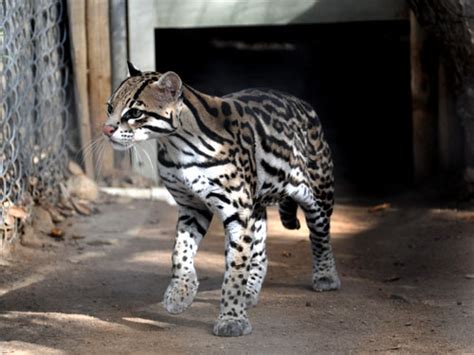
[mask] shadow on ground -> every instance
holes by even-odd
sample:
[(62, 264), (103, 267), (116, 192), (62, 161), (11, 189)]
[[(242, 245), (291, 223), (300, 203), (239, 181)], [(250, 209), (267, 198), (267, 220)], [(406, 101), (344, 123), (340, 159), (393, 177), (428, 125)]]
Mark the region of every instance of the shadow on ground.
[(471, 212), (419, 207), (395, 206), (370, 214), (366, 205), (346, 203), (337, 206), (332, 225), (333, 242), (343, 286), (339, 292), (315, 293), (310, 288), (310, 255), (306, 229), (287, 231), (280, 224), (275, 210), (270, 210), (268, 249), (270, 264), (259, 306), (248, 313), (255, 329), (251, 336), (231, 339), (214, 338), (210, 333), (218, 308), (223, 269), (223, 231), (215, 222), (202, 245), (197, 261), (201, 287), (193, 306), (181, 315), (171, 316), (164, 311), (160, 303), (169, 280), (170, 258), (176, 214), (175, 209), (163, 204), (142, 201), (101, 205), (101, 213), (91, 218), (78, 218), (67, 230), (65, 242), (49, 242), (40, 250), (23, 248), (21, 262), (3, 266), (0, 306), (0, 348), (8, 350), (29, 350), (33, 352), (156, 352), (169, 353), (222, 352), (297, 353), (365, 351), (392, 351), (421, 352), (473, 351), (474, 342), (471, 338), (474, 312), (473, 216)]

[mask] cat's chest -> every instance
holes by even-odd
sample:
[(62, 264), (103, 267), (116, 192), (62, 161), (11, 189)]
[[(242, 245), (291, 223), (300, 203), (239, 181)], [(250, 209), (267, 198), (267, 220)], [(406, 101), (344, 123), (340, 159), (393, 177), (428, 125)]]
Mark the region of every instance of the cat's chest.
[(207, 170), (209, 169), (203, 169), (198, 167), (174, 168), (160, 166), (159, 172), (164, 184), (173, 195), (185, 195), (189, 197), (192, 196), (201, 200), (205, 200), (210, 193), (223, 190), (223, 188), (217, 181), (216, 177)]

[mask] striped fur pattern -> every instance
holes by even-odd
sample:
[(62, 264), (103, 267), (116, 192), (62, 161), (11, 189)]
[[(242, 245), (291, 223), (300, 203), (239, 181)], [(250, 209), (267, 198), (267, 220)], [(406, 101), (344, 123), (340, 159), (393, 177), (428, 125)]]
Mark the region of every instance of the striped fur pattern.
[(205, 95), (182, 83), (178, 75), (174, 73), (140, 72), (131, 66), (131, 76), (117, 88), (108, 103), (109, 117), (106, 124), (114, 127), (114, 133), (109, 137), (115, 149), (127, 149), (139, 140), (156, 139), (158, 143), (158, 164), (160, 177), (179, 205), (175, 247), (172, 256), (172, 279), (164, 297), (164, 306), (171, 313), (180, 313), (190, 306), (199, 286), (193, 260), (214, 214), (223, 222), (226, 236), (226, 266), (219, 315), (213, 330), (218, 336), (238, 336), (250, 333), (252, 329), (245, 309), (256, 304), (267, 269), (267, 259), (265, 247), (266, 231), (266, 206), (278, 203), (282, 223), (288, 229), (298, 229), (297, 208), (302, 208), (309, 229), (313, 260), (313, 289), (317, 291), (336, 290), (340, 285), (329, 240), (330, 217), (333, 207), (333, 165), (329, 148), (324, 138), (319, 119), (311, 106), (296, 97), (272, 90), (246, 90), (222, 97)]

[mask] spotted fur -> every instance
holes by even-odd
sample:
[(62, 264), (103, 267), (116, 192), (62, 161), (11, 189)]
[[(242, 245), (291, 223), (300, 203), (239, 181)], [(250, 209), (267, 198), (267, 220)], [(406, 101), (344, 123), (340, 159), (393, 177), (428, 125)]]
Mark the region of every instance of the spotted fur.
[(175, 199), (179, 207), (175, 246), (172, 256), (172, 279), (164, 297), (164, 306), (170, 313), (180, 313), (190, 306), (199, 286), (193, 260), (214, 214), (223, 222), (226, 236), (226, 266), (221, 298), (220, 313), (213, 330), (218, 336), (237, 336), (250, 333), (252, 329), (245, 309), (256, 304), (267, 269), (267, 259), (265, 247), (266, 231), (266, 206), (278, 203), (282, 223), (286, 228), (297, 229), (301, 226), (296, 216), (298, 206), (303, 210), (309, 230), (313, 259), (313, 290), (320, 291), (339, 289), (340, 285), (329, 240), (329, 228), (334, 196), (333, 179), (333, 166), (329, 147), (325, 140), (319, 119), (311, 106), (296, 97), (272, 90), (245, 90), (222, 97), (206, 95), (182, 83), (178, 75), (174, 73), (140, 72), (131, 66), (131, 76), (120, 85), (109, 100), (109, 117), (106, 124), (114, 129), (109, 138), (116, 149), (127, 149), (139, 140), (156, 139), (158, 143), (158, 166), (161, 179)]

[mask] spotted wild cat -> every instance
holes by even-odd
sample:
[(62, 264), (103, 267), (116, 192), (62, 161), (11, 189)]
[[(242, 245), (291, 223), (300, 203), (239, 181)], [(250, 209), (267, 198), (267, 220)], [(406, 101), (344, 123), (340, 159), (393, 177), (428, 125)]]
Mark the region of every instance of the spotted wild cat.
[(221, 97), (205, 95), (184, 84), (176, 73), (141, 72), (129, 63), (130, 76), (115, 90), (108, 103), (108, 118), (102, 130), (115, 149), (128, 149), (136, 142), (155, 138), (158, 144), (158, 166), (161, 179), (178, 204), (179, 210), (174, 251), (172, 255), (172, 278), (164, 296), (164, 306), (171, 313), (180, 313), (190, 306), (198, 290), (198, 280), (193, 261), (201, 241), (207, 230), (212, 217), (216, 215), (224, 225), (226, 237), (226, 265), (219, 315), (213, 330), (218, 336), (237, 336), (249, 334), (252, 329), (245, 309), (256, 304), (267, 269), (267, 258), (265, 249), (266, 229), (266, 206), (278, 203), (282, 223), (286, 228), (297, 229), (301, 226), (296, 216), (298, 206), (303, 210), (309, 230), (313, 259), (313, 289), (317, 291), (336, 290), (340, 285), (329, 240), (329, 228), (333, 205), (333, 165), (329, 148), (324, 138), (320, 122), (312, 107), (300, 99), (277, 91), (249, 89)]

